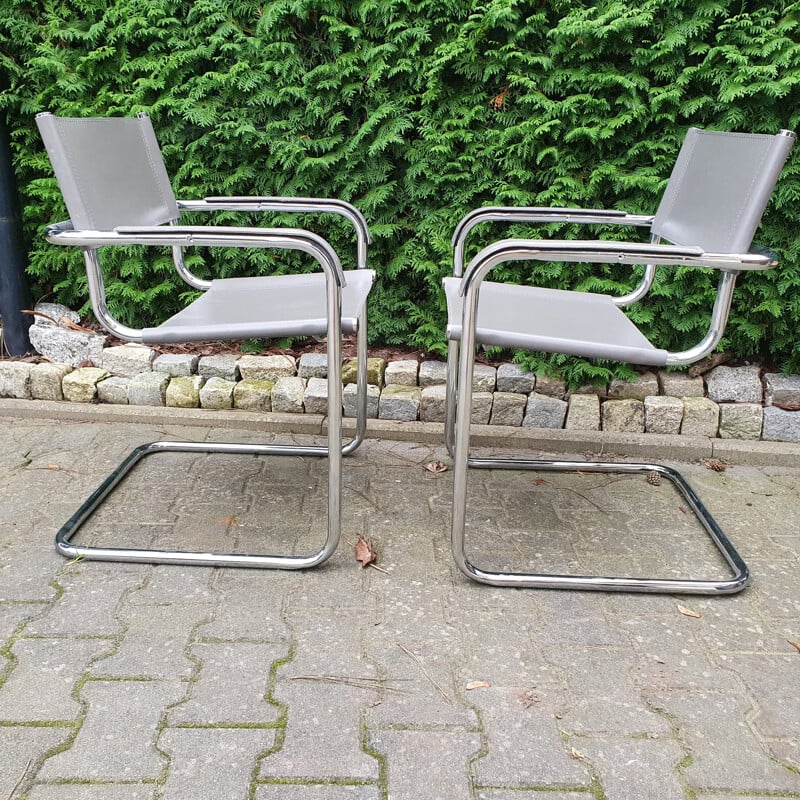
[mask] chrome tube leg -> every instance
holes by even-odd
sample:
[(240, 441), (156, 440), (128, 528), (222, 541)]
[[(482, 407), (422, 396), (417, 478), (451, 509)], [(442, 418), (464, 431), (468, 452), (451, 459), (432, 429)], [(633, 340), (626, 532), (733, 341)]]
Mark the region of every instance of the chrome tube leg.
[(466, 559), (465, 548), (465, 531), (471, 410), (472, 402), (472, 376), (474, 363), (475, 341), (475, 327), (474, 323), (477, 305), (477, 291), (469, 289), (463, 303), (462, 335), (458, 360), (457, 387), (455, 403), (451, 403), (450, 390), (451, 382), (448, 376), (448, 402), (454, 418), (453, 431), (455, 446), (453, 456), (454, 468), (451, 531), (451, 547), (454, 560), (459, 569), (469, 577), (475, 578), (473, 567)]
[(356, 450), (364, 440), (367, 423), (368, 384), (367, 373), (368, 369), (367, 364), (368, 353), (367, 348), (367, 321), (365, 308), (358, 317), (357, 344), (357, 385), (356, 408), (356, 432), (352, 439), (343, 446), (343, 454), (348, 455)]
[(445, 411), (445, 444), (448, 452), (452, 458), (455, 452), (455, 432), (456, 398), (458, 387), (459, 353), (459, 343), (452, 339), (448, 345)]

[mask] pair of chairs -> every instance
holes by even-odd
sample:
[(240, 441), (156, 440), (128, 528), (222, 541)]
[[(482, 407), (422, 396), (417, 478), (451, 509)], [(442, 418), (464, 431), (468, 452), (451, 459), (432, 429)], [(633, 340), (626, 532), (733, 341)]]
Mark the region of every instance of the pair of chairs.
[[(470, 455), (470, 419), (475, 346), (486, 344), (661, 366), (693, 363), (713, 350), (723, 334), (738, 273), (776, 267), (776, 255), (751, 248), (752, 239), (795, 137), (787, 130), (772, 136), (689, 130), (657, 213), (652, 217), (609, 210), (480, 207), (463, 218), (454, 235), (454, 271), (444, 282), (448, 308), (448, 410), (444, 437), (455, 464), (451, 545), (456, 564), (470, 579), (502, 586), (709, 594), (741, 591), (749, 577), (747, 566), (679, 472), (663, 465), (475, 458)], [(121, 339), (148, 344), (315, 335), (327, 337), (328, 439), (324, 446), (218, 444), (160, 441), (137, 447), (56, 534), (56, 548), (64, 556), (103, 560), (297, 569), (320, 565), (336, 551), (341, 531), (342, 456), (357, 449), (366, 434), (366, 301), (376, 273), (367, 267), (368, 227), (361, 213), (349, 203), (329, 199), (262, 197), (212, 197), (190, 201), (175, 199), (149, 117), (78, 119), (39, 114), (37, 122), (71, 219), (48, 228), (48, 242), (80, 248), (84, 256), (91, 302), (97, 319), (110, 332)], [(554, 575), (481, 569), (466, 558), (465, 533), (468, 471), (473, 468), (661, 474), (677, 488), (732, 570), (732, 578), (720, 580)], [(309, 555), (218, 553), (87, 546), (73, 541), (81, 527), (142, 458), (160, 452), (314, 456), (328, 461), (327, 535), (321, 549)], [(154, 328), (132, 329), (113, 318), (106, 305), (99, 249), (127, 245), (170, 247), (178, 275), (203, 295), (172, 317)], [(620, 309), (646, 296), (658, 266), (715, 268), (720, 276), (708, 334), (695, 348), (676, 354), (653, 346)], [(522, 260), (646, 265), (640, 285), (625, 297), (490, 282), (485, 276), (499, 264)], [(340, 214), (355, 227), (358, 269), (344, 271), (336, 253), (326, 240), (304, 229), (179, 225), (180, 212), (222, 211)], [(186, 268), (183, 249), (194, 246), (298, 250), (315, 259), (321, 270), (308, 274), (201, 280)], [(503, 239), (485, 247), (465, 266), (464, 252), (469, 231), (485, 221), (622, 225), (649, 229), (650, 243), (591, 240)], [(352, 439), (342, 442), (342, 334), (356, 334), (358, 370), (356, 431)]]

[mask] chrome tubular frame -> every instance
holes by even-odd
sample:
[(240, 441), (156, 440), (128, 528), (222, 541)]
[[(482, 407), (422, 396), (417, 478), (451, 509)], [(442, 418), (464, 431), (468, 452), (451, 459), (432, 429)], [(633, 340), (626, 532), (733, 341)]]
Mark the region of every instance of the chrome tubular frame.
[[(519, 240), (504, 240), (488, 246), (475, 257), (466, 270), (461, 289), (464, 299), (462, 313), (461, 342), (450, 342), (447, 389), (448, 419), (452, 413), (453, 426), (447, 442), (454, 459), (454, 480), (451, 531), (451, 548), (456, 565), (468, 578), (491, 585), (535, 588), (662, 593), (729, 594), (741, 591), (749, 580), (749, 569), (715, 520), (680, 473), (666, 466), (648, 463), (616, 463), (470, 457), (470, 426), (477, 313), (480, 283), (493, 267), (510, 260), (546, 257), (546, 253), (558, 253), (554, 260), (576, 260), (701, 266), (721, 269), (720, 289), (709, 334), (694, 350), (671, 356), (677, 360), (691, 354), (695, 360), (700, 349), (705, 349), (724, 325), (738, 269), (763, 269), (773, 265), (769, 257), (708, 254), (659, 244), (645, 245), (638, 253), (610, 242), (550, 242)], [(469, 469), (512, 469), (560, 472), (588, 472), (622, 474), (646, 474), (655, 472), (669, 480), (686, 502), (732, 571), (732, 578), (716, 580), (589, 576), (485, 570), (471, 563), (466, 554), (465, 535), (468, 473)]]
[[(56, 551), (67, 557), (94, 560), (212, 566), (301, 569), (317, 566), (327, 560), (337, 548), (341, 536), (342, 440), (341, 326), (341, 289), (344, 279), (338, 258), (326, 240), (308, 232), (291, 230), (239, 229), (235, 235), (231, 229), (192, 229), (173, 227), (121, 231), (117, 233), (78, 232), (56, 227), (49, 230), (48, 237), (52, 243), (77, 245), (83, 249), (87, 263), (93, 307), (104, 325), (113, 324), (112, 330), (128, 334), (124, 338), (136, 340), (137, 331), (122, 326), (107, 313), (96, 249), (100, 246), (114, 244), (163, 244), (174, 247), (183, 247), (189, 244), (270, 247), (299, 249), (312, 255), (326, 274), (328, 397), (328, 446), (266, 445), (164, 441), (153, 442), (136, 448), (81, 506), (56, 534)], [(282, 455), (328, 457), (327, 503), (328, 507), (327, 532), (324, 544), (315, 552), (304, 556), (288, 555), (231, 553), (106, 547), (75, 544), (72, 540), (110, 494), (145, 456), (166, 452), (211, 453), (250, 455)]]
[[(201, 200), (177, 200), (178, 208), (182, 211), (201, 211), (206, 212), (222, 210), (257, 212), (271, 211), (285, 213), (334, 214), (349, 220), (356, 233), (357, 258), (356, 269), (365, 269), (367, 265), (367, 247), (371, 240), (366, 220), (359, 210), (351, 204), (334, 198), (309, 198), (254, 196), (234, 197), (207, 197)], [(358, 319), (357, 341), (356, 428), (354, 435), (342, 448), (345, 455), (352, 453), (360, 446), (366, 434), (367, 416), (367, 312), (365, 307)], [(188, 284), (201, 289), (207, 288), (210, 284), (195, 277), (186, 269), (183, 260), (183, 248), (173, 246), (173, 259), (177, 270)]]

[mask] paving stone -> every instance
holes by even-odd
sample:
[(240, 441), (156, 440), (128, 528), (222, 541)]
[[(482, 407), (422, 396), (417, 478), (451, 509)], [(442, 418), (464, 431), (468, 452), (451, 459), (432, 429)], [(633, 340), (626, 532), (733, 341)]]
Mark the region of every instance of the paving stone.
[(72, 783), (63, 785), (55, 784), (37, 784), (28, 796), (28, 800), (155, 800), (156, 787), (152, 785), (137, 783), (111, 784), (107, 783), (97, 784), (79, 784)]
[(420, 362), (418, 379), (420, 387), (425, 387), (446, 384), (447, 376), (447, 363), (441, 361), (428, 360)]
[(259, 785), (255, 793), (254, 800), (378, 800), (382, 795), (378, 786), (362, 785), (339, 785), (326, 783), (318, 784), (293, 784), (269, 783)]
[[(355, 383), (349, 383), (344, 386), (342, 395), (343, 399), (343, 417), (354, 418), (357, 416), (357, 387)], [(367, 418), (374, 419), (378, 417), (380, 397), (380, 390), (377, 386), (368, 384), (367, 389)]]
[(234, 407), (245, 410), (267, 412), (272, 411), (272, 401), (271, 397), (274, 386), (274, 381), (243, 380), (236, 383), (233, 393)]
[(681, 426), (684, 408), (683, 402), (679, 397), (665, 396), (647, 396), (644, 401), (645, 423), (645, 432), (656, 434), (679, 434)]
[(384, 377), (386, 385), (396, 385), (416, 387), (418, 382), (419, 362), (413, 359), (390, 361), (386, 366)]
[(752, 707), (740, 694), (672, 692), (649, 696), (651, 706), (669, 714), (680, 728), (692, 762), (681, 770), (690, 787), (699, 790), (722, 790), (754, 792), (800, 792), (800, 775), (790, 772), (773, 762), (746, 722), (752, 713)]
[(421, 390), (420, 405), (420, 419), (424, 422), (444, 422), (446, 418), (446, 386), (441, 384), (429, 385)]
[(559, 429), (563, 428), (568, 406), (567, 402), (558, 398), (535, 392), (529, 396), (526, 408), (525, 416), (522, 423), (522, 427), (529, 427)]
[(97, 397), (101, 402), (111, 404), (124, 405), (128, 405), (129, 386), (130, 380), (126, 378), (112, 376), (101, 381), (97, 385)]
[(473, 369), (472, 388), (474, 392), (493, 392), (496, 387), (497, 368), (489, 365), (474, 362)]
[[(476, 733), (440, 731), (400, 730), (373, 731), (370, 738), (370, 745), (377, 751), (385, 755), (390, 766), (388, 770), (388, 796), (395, 800), (416, 800), (420, 798), (465, 799), (472, 797), (468, 767), (472, 757), (480, 751), (480, 736)], [(426, 762), (437, 765), (435, 769), (420, 769), (419, 753), (424, 753)]]
[(23, 400), (31, 400), (31, 365), (21, 361), (0, 361), (0, 397), (16, 397)]
[(760, 440), (763, 422), (763, 409), (760, 404), (746, 403), (726, 403), (720, 405), (719, 437), (725, 439), (754, 440)]
[[(240, 357), (235, 354), (223, 354), (215, 355), (203, 356), (199, 358), (197, 368), (197, 373), (201, 376), (207, 379), (213, 377), (217, 377), (232, 381), (236, 381), (240, 376), (239, 366), (242, 359), (255, 358), (259, 358), (254, 356), (248, 356)], [(249, 373), (246, 377), (253, 377)]]
[[(296, 588), (297, 573), (289, 572), (238, 570), (223, 570), (217, 575), (214, 586), (221, 598), (211, 621), (199, 627), (197, 633), (198, 639), (220, 641), (285, 642), (292, 638), (282, 613), (290, 590)], [(253, 613), (254, 597), (258, 599), (258, 614)]]
[(46, 603), (0, 603), (0, 652), (7, 645), (11, 645), (7, 640), (23, 625), (29, 625), (33, 619), (49, 609)]
[(574, 394), (583, 395), (596, 395), (601, 401), (607, 399), (608, 395), (608, 384), (598, 383), (590, 381), (581, 385), (569, 393), (570, 395)]
[(662, 395), (680, 398), (689, 397), (705, 397), (705, 386), (702, 376), (692, 377), (683, 372), (669, 372), (665, 370), (661, 370), (658, 374), (660, 389)]
[[(88, 569), (83, 565), (77, 566), (63, 572), (57, 578), (62, 593), (48, 612), (26, 626), (25, 635), (44, 636), (75, 636), (114, 637), (122, 632), (122, 624), (115, 614), (120, 602), (126, 594), (140, 585), (144, 578), (140, 570), (122, 570), (116, 565), (112, 568)], [(111, 650), (113, 642), (108, 641), (106, 650)]]
[(190, 354), (160, 354), (154, 360), (152, 366), (152, 371), (163, 372), (167, 374), (171, 377), (187, 377), (192, 375), (196, 372), (199, 360), (198, 356)]
[(472, 399), (471, 420), (472, 424), (488, 424), (491, 416), (494, 395), (490, 392), (473, 392)]
[(542, 373), (537, 373), (535, 377), (535, 391), (539, 394), (563, 400), (565, 399), (567, 391), (565, 382), (559, 379), (551, 377)]
[(236, 384), (235, 382), (226, 380), (222, 378), (215, 378), (213, 377), (208, 379), (204, 385), (200, 388), (199, 394), (201, 407), (205, 408), (221, 410), (222, 409), (228, 409), (233, 407), (233, 394)]
[(793, 442), (800, 442), (800, 411), (788, 411), (771, 406), (763, 409), (763, 419), (762, 438), (766, 441)]
[(164, 800), (181, 800), (203, 797), (224, 798), (228, 800), (250, 800), (253, 775), (259, 756), (274, 745), (275, 734), (274, 730), (206, 728), (202, 729), (172, 729), (164, 731), (158, 741), (158, 747), (170, 757), (170, 769), (160, 797)]
[(43, 363), (31, 365), (30, 378), (30, 392), (33, 399), (43, 400), (60, 401), (64, 399), (62, 388), (62, 381), (65, 375), (72, 371), (72, 367), (65, 364)]
[(560, 720), (560, 728), (573, 735), (607, 734), (632, 736), (651, 735), (663, 736), (670, 732), (670, 726), (663, 717), (653, 712), (641, 694), (633, 677), (639, 659), (628, 650), (606, 648), (602, 649), (553, 647), (544, 650), (545, 660), (561, 669), (566, 678), (572, 700)]
[(546, 789), (541, 791), (512, 789), (507, 790), (501, 789), (480, 789), (477, 793), (477, 800), (587, 800), (592, 795), (587, 795), (586, 791), (577, 791), (575, 792)]
[(89, 707), (72, 747), (46, 760), (36, 779), (47, 781), (61, 780), (130, 781), (154, 780), (160, 777), (167, 766), (167, 759), (156, 751), (155, 745), (160, 721), (167, 708), (179, 700), (187, 689), (180, 681), (89, 681), (82, 688), (80, 694)]
[(103, 351), (99, 366), (115, 376), (129, 378), (142, 372), (148, 372), (152, 370), (152, 364), (155, 357), (155, 351), (151, 348), (132, 343), (119, 346), (106, 347)]
[(617, 400), (607, 400), (601, 405), (602, 423), (602, 429), (606, 431), (640, 433), (644, 433), (645, 427), (645, 418), (644, 403), (638, 399), (621, 399)]
[(299, 357), (297, 375), (302, 378), (308, 379), (313, 378), (327, 378), (327, 353), (304, 353)]
[(571, 787), (590, 786), (591, 780), (585, 765), (570, 756), (570, 749), (562, 740), (554, 708), (545, 697), (526, 706), (524, 699), (524, 687), (509, 687), (493, 686), (470, 693), (470, 699), (480, 710), (488, 752), (473, 763), (478, 785), (520, 787), (555, 785)]
[(0, 720), (18, 722), (70, 721), (75, 719), (81, 714), (81, 705), (72, 696), (73, 689), (92, 658), (109, 648), (109, 641), (86, 639), (20, 639), (15, 642), (11, 651), (16, 663), (7, 679), (0, 688)]
[(318, 414), (326, 414), (328, 409), (327, 396), (328, 398), (328, 384), (327, 379), (317, 377), (313, 377), (308, 379), (303, 398), (303, 405), (305, 413)]
[(30, 548), (13, 558), (4, 552), (0, 556), (0, 602), (14, 601), (19, 602), (42, 601), (50, 601), (55, 598), (56, 591), (52, 584), (52, 574), (63, 562), (50, 547), (47, 552), (33, 552)]
[(379, 769), (377, 760), (365, 753), (361, 747), (360, 708), (366, 702), (374, 702), (374, 693), (342, 684), (333, 693), (327, 685), (311, 681), (279, 681), (274, 694), (276, 700), (291, 709), (282, 749), (268, 756), (261, 763), (260, 778), (276, 778), (344, 780), (374, 780), (378, 778)]
[(600, 398), (595, 394), (571, 394), (568, 403), (568, 408), (564, 425), (565, 429), (595, 431), (600, 430)]
[(615, 400), (632, 399), (642, 401), (648, 396), (657, 395), (659, 391), (658, 379), (655, 373), (647, 371), (641, 374), (635, 379), (631, 381), (613, 380), (608, 384), (607, 397)]
[(421, 389), (403, 384), (387, 384), (381, 394), (379, 405), (379, 419), (385, 419), (403, 421), (413, 421), (418, 418), (421, 399)]
[(100, 363), (103, 350), (107, 341), (107, 336), (92, 334), (41, 324), (38, 319), (29, 329), (29, 337), (32, 345), (38, 353), (48, 358), (53, 362), (67, 364), (74, 367), (88, 361), (95, 365)]
[(109, 377), (109, 372), (96, 367), (84, 367), (76, 369), (65, 376), (62, 381), (62, 387), (64, 398), (70, 402), (87, 403), (95, 399), (97, 395), (97, 383)]
[(768, 373), (764, 375), (765, 381), (765, 401), (767, 405), (773, 405), (787, 406), (791, 408), (800, 408), (800, 375), (787, 375), (772, 373)]
[(204, 384), (206, 379), (198, 375), (190, 375), (173, 377), (168, 383), (165, 396), (165, 403), (167, 407), (188, 408), (198, 408), (200, 405), (200, 392)]
[[(22, 778), (27, 765), (35, 763), (49, 751), (60, 745), (72, 735), (72, 728), (42, 727), (0, 726), (0, 796), (9, 800), (20, 796), (15, 793), (18, 781)], [(63, 795), (64, 800), (72, 800), (79, 795)], [(28, 797), (36, 797), (33, 793)]]
[(604, 738), (592, 738), (573, 739), (575, 747), (594, 768), (606, 797), (616, 800), (640, 800), (645, 797), (658, 798), (662, 800), (684, 800), (686, 796), (677, 771), (678, 764), (685, 757), (681, 747), (674, 739)]
[(94, 677), (112, 677), (166, 679), (177, 677), (189, 678), (194, 670), (194, 664), (185, 653), (195, 627), (212, 616), (208, 608), (182, 605), (166, 605), (162, 606), (127, 606), (121, 616), (126, 625), (124, 636), (116, 651), (107, 658), (96, 661), (91, 670)]
[(279, 377), (276, 381), (272, 391), (272, 409), (276, 412), (303, 413), (303, 398), (305, 390), (305, 380), (297, 377)]
[(130, 379), (128, 395), (130, 405), (157, 406), (165, 406), (167, 389), (171, 380), (167, 374), (150, 372), (136, 375)]
[(519, 427), (522, 423), (524, 414), (528, 401), (528, 397), (524, 394), (499, 391), (494, 393), (493, 400), (490, 424), (495, 425), (503, 425)]
[[(297, 370), (294, 358), (288, 355), (279, 354), (267, 356), (246, 355), (237, 359), (238, 370), (243, 380), (277, 381), (281, 377), (293, 377), (297, 375)], [(235, 377), (228, 377), (229, 380), (235, 380)]]
[(744, 683), (757, 704), (757, 712), (752, 719), (752, 724), (761, 735), (768, 738), (800, 740), (800, 698), (796, 692), (786, 689), (800, 684), (800, 667), (797, 663), (798, 659), (793, 655), (734, 654), (726, 657), (725, 666), (733, 671)]
[(712, 438), (717, 436), (719, 421), (719, 406), (709, 399), (700, 397), (683, 397), (684, 413), (680, 431), (681, 435), (703, 436)]
[(189, 654), (201, 663), (187, 701), (171, 710), (168, 719), (170, 725), (201, 724), (275, 724), (279, 718), (279, 709), (267, 700), (272, 664), (279, 659), (285, 659), (289, 653), (287, 644), (264, 644), (229, 642), (193, 644)]
[(763, 403), (763, 388), (760, 377), (760, 368), (756, 366), (730, 367), (719, 366), (709, 372), (706, 377), (708, 398), (718, 403), (726, 402)]
[(497, 391), (524, 394), (530, 394), (534, 389), (536, 381), (536, 377), (534, 373), (527, 371), (523, 371), (519, 365), (509, 363), (507, 364), (501, 364), (497, 369)]

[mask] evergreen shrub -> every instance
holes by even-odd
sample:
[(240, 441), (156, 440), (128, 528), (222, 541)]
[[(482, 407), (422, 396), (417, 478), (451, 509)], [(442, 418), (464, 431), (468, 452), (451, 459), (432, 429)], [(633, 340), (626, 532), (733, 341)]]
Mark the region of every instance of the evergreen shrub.
[[(370, 0), (5, 0), (0, 23), (0, 106), (11, 122), (16, 165), (23, 195), (31, 280), (60, 300), (86, 309), (85, 279), (80, 255), (46, 245), (41, 236), (43, 225), (66, 216), (32, 119), (41, 110), (75, 116), (151, 114), (179, 198), (240, 194), (337, 196), (353, 203), (365, 214), (374, 236), (370, 259), (380, 276), (370, 310), (371, 339), (442, 354), (445, 348), (441, 278), (451, 270), (450, 235), (458, 219), (473, 207), (490, 204), (611, 207), (652, 214), (687, 126), (768, 132), (797, 127), (800, 119), (800, 3), (769, 0), (757, 4), (741, 0), (525, 1)], [(763, 357), (787, 370), (800, 370), (800, 147), (796, 148), (757, 239), (784, 254), (779, 270), (741, 277), (725, 345), (741, 356)], [(664, 347), (683, 348), (703, 336), (716, 282), (708, 271), (661, 268), (651, 298), (630, 310), (647, 334)], [(133, 250), (106, 255), (110, 306), (131, 325), (173, 313), (187, 298), (166, 254), (147, 256)], [(622, 292), (636, 284), (640, 271), (611, 266), (530, 264), (515, 267), (544, 285)], [(216, 254), (215, 275), (233, 275), (284, 268), (284, 255), (228, 251)], [(301, 223), (325, 234), (343, 255), (352, 258), (352, 234), (343, 221), (258, 217), (254, 224)], [(573, 383), (607, 376), (612, 365), (534, 355), (526, 363), (560, 369)], [(493, 237), (537, 234), (531, 227), (489, 226), (474, 233), (469, 254)], [(577, 235), (567, 226), (551, 226), (538, 234)], [(630, 235), (630, 231), (584, 231), (593, 237)], [(199, 252), (190, 259), (197, 271), (208, 271)]]

